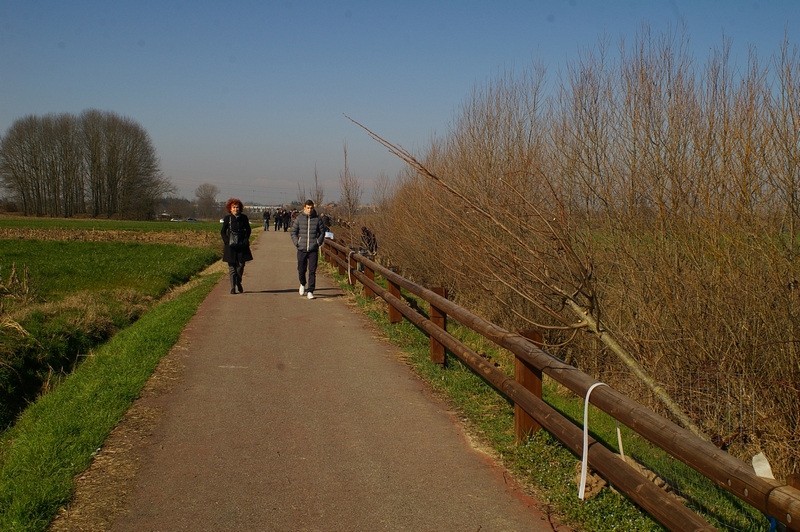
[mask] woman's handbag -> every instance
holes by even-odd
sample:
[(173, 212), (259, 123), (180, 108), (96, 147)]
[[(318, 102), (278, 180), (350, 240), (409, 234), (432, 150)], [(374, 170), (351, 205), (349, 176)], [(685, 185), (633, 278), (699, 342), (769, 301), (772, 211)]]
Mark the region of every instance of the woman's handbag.
[(249, 243), (243, 232), (239, 232), (231, 231), (229, 235), (229, 245), (231, 248), (236, 250), (246, 248)]
[[(230, 227), (229, 238), (229, 247), (234, 250), (241, 250), (247, 248), (249, 245), (249, 240), (246, 235), (245, 231), (239, 230), (234, 230), (231, 223)], [(232, 216), (229, 223), (230, 223), (234, 220)]]

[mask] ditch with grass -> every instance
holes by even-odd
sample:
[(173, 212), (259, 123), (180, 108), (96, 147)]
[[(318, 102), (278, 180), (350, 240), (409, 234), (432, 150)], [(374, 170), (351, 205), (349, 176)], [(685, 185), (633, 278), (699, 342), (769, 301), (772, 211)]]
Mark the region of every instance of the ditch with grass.
[(198, 275), (220, 258), (218, 224), (183, 224), (82, 220), (0, 219), (0, 430), (0, 530), (45, 530), (58, 509), (71, 498), (73, 476), (87, 468), (95, 451), (135, 399), (160, 359), (168, 352), (199, 305), (222, 274)]

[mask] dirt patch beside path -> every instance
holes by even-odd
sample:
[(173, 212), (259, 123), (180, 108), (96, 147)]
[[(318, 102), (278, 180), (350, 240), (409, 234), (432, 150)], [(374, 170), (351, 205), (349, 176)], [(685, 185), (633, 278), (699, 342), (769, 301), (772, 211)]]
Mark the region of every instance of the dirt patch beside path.
[(101, 242), (106, 241), (152, 243), (184, 245), (194, 247), (221, 247), (219, 234), (214, 232), (187, 230), (159, 231), (92, 230), (47, 228), (43, 229), (21, 228), (0, 228), (0, 239), (9, 239), (32, 240)]

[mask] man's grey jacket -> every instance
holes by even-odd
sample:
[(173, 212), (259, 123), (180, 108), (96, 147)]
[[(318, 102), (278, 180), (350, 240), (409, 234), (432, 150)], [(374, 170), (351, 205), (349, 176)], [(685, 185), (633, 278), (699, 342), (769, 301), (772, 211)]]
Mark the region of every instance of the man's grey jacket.
[(292, 241), (298, 250), (308, 252), (318, 250), (320, 246), (324, 243), (325, 233), (325, 228), (320, 217), (313, 211), (310, 216), (303, 213), (298, 214), (293, 223), (290, 232)]

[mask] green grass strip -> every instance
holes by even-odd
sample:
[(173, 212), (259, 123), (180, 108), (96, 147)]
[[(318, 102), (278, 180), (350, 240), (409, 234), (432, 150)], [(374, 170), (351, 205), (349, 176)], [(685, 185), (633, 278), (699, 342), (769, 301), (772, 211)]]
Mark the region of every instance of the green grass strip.
[(203, 221), (195, 223), (180, 222), (114, 220), (95, 218), (88, 219), (70, 218), (0, 217), (0, 228), (55, 229), (71, 229), (76, 230), (158, 232), (187, 231), (219, 231), (220, 223), (216, 218), (212, 221)]
[(70, 500), (73, 489), (73, 477), (88, 467), (95, 452), (131, 405), (163, 356), (167, 354), (178, 339), (182, 330), (219, 278), (218, 274), (203, 278), (199, 284), (176, 298), (157, 306), (130, 327), (120, 332), (99, 349), (57, 388), (39, 399), (21, 415), (16, 425), (5, 434), (0, 442), (0, 531), (34, 531), (45, 530), (60, 507)]
[(203, 248), (181, 246), (170, 244), (154, 244), (131, 242), (111, 242), (8, 240), (0, 239), (0, 279), (8, 276), (13, 263), (19, 273), (23, 267), (28, 268), (30, 279), (29, 283), (37, 297), (51, 301), (86, 290), (91, 291), (130, 289), (151, 297), (160, 297), (172, 287), (187, 282), (192, 276), (220, 258), (220, 251)]

